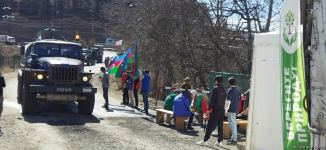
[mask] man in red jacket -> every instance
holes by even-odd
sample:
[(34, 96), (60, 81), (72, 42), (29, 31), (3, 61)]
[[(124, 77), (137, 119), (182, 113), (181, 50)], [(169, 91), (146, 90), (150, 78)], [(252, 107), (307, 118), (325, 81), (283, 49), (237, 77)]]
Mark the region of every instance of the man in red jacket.
[(206, 142), (210, 137), (213, 131), (215, 130), (216, 126), (218, 126), (218, 140), (214, 145), (214, 146), (221, 145), (221, 143), (223, 140), (223, 126), (224, 112), (225, 114), (224, 108), (226, 93), (225, 89), (222, 84), (223, 77), (218, 75), (218, 76), (215, 77), (216, 86), (214, 87), (213, 92), (211, 96), (209, 105), (208, 110), (206, 113), (206, 114), (208, 121), (206, 129), (206, 132), (203, 140), (200, 141), (196, 144), (202, 144)]

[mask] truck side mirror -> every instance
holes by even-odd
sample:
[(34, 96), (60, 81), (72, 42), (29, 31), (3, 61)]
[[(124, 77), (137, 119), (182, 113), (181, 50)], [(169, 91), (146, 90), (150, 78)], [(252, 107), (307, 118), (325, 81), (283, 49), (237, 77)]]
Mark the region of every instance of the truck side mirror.
[(23, 55), (25, 54), (25, 46), (21, 46), (20, 49), (20, 54)]

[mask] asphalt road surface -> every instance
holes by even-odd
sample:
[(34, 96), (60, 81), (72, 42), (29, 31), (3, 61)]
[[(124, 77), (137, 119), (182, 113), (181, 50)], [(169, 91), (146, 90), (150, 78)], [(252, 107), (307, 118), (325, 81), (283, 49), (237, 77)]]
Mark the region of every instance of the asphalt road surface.
[[(50, 105), (45, 103), (42, 107), (42, 112), (36, 115), (24, 116), (21, 113), (21, 108), (16, 99), (17, 83), (17, 72), (9, 72), (4, 75), (8, 86), (4, 90), (4, 111), (0, 120), (1, 133), (0, 136), (0, 150), (7, 150), (85, 150), (122, 150), (147, 149), (156, 150), (160, 149), (173, 150), (192, 150), (215, 149), (212, 145), (216, 141), (216, 137), (212, 137), (207, 146), (194, 145), (203, 137), (203, 129), (198, 126), (194, 126), (196, 130), (190, 131), (176, 131), (172, 125), (159, 125), (155, 124), (155, 112), (151, 110), (151, 115), (146, 115), (138, 110), (120, 104), (121, 101), (117, 92), (110, 90), (109, 94), (110, 104), (110, 110), (106, 110), (101, 107), (103, 100), (100, 87), (96, 96), (96, 102), (93, 115), (89, 116), (82, 116), (77, 114), (76, 103)], [(104, 64), (97, 64), (94, 66), (85, 67), (85, 70), (90, 70), (95, 73), (99, 73), (99, 68)], [(238, 146), (232, 146), (226, 145), (217, 149), (243, 149), (244, 145), (239, 144)], [(115, 55), (115, 52), (105, 52), (104, 56)]]

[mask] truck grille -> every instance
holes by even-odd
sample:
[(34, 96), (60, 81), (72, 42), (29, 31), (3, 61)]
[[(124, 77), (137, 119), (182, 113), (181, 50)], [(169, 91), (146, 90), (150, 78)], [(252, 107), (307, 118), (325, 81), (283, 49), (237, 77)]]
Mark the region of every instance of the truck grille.
[(63, 67), (53, 67), (51, 70), (51, 79), (55, 81), (74, 81), (78, 79), (78, 68), (74, 67), (65, 68)]

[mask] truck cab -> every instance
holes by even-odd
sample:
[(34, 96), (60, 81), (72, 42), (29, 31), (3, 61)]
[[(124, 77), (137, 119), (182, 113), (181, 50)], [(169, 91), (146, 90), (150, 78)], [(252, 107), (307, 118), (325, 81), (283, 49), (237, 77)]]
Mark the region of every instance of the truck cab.
[(90, 81), (92, 77), (93, 73), (84, 72), (84, 68), (82, 60), (82, 46), (77, 43), (55, 40), (39, 40), (21, 47), (21, 51), (22, 59), (21, 68), (18, 73), (18, 101), (21, 105), (23, 114), (37, 113), (39, 109), (38, 103), (41, 101), (48, 101), (62, 103), (67, 103), (73, 101), (78, 102), (78, 112), (81, 114), (88, 115), (92, 114), (94, 106), (96, 89), (91, 85)]

